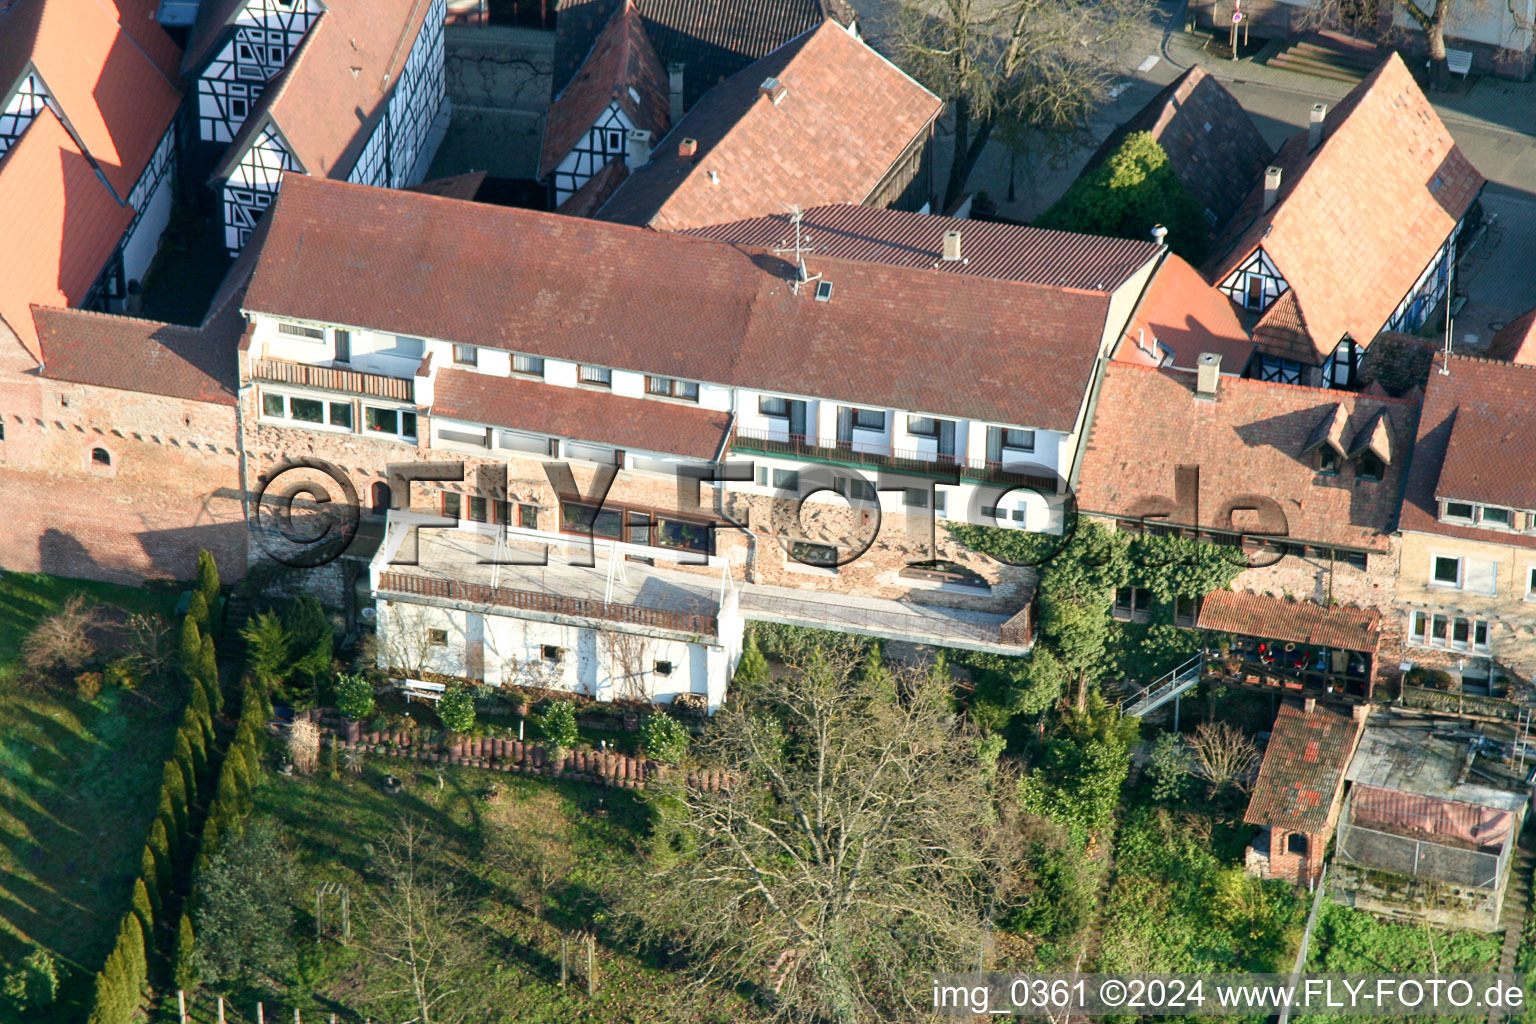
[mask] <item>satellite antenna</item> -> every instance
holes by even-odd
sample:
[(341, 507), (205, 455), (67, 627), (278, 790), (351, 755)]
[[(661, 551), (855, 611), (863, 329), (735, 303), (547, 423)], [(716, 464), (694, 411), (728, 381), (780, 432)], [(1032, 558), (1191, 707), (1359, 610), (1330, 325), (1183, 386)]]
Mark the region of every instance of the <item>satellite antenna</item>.
[(790, 222), (794, 228), (794, 242), (791, 248), (787, 239), (782, 241), (780, 248), (773, 250), (775, 255), (783, 256), (793, 253), (795, 269), (791, 284), (792, 293), (798, 295), (801, 286), (821, 279), (822, 274), (810, 275), (805, 264), (805, 254), (815, 251), (808, 236), (802, 231), (803, 210), (800, 206), (784, 204), (790, 215)]

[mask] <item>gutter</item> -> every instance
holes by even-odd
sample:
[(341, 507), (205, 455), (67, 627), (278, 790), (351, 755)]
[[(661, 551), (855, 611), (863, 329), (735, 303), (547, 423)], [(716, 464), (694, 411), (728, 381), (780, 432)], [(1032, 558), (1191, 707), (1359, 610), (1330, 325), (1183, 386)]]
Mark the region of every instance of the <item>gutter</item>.
[[(743, 533), (747, 541), (747, 557), (744, 569), (745, 582), (756, 583), (757, 550), (758, 540), (747, 524), (734, 518), (725, 510), (723, 481), (713, 487), (715, 512), (723, 520)], [(738, 389), (731, 388), (732, 402), (730, 428), (723, 438), (713, 464), (719, 466), (724, 463), (726, 450), (736, 428), (738, 414), (735, 406), (738, 400)]]

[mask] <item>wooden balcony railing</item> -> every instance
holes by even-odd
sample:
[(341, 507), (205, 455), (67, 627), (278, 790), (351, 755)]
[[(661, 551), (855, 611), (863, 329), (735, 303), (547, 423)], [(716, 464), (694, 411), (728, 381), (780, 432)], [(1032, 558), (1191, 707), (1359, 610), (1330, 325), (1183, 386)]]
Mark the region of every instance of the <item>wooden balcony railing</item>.
[(914, 449), (898, 449), (846, 442), (826, 446), (805, 435), (777, 435), (773, 432), (753, 429), (738, 429), (731, 444), (734, 449), (834, 463), (877, 466), (918, 475), (946, 474), (957, 471), (962, 479), (1034, 488), (1053, 495), (1058, 490), (1055, 477), (1022, 473), (1007, 469), (1001, 463), (978, 459), (964, 459), (949, 455), (922, 452)]
[(390, 572), (380, 574), (379, 590), (391, 593), (505, 607), (550, 614), (599, 619), (701, 636), (717, 636), (717, 619), (711, 615), (645, 608), (471, 583)]
[(261, 358), (252, 361), (252, 377), (259, 380), (300, 385), (409, 402), (414, 402), (414, 380), (270, 358)]
[(1031, 606), (1027, 605), (1000, 626), (1000, 642), (1005, 645), (1020, 646), (1027, 646), (1031, 643), (1032, 635)]

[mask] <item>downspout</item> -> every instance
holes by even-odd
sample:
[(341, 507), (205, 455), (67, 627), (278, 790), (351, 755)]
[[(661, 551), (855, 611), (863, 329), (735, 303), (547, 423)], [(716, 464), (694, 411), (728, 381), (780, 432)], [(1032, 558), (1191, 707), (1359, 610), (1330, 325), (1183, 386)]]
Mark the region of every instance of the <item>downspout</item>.
[[(746, 523), (737, 520), (725, 510), (724, 494), (725, 494), (724, 481), (713, 486), (716, 515), (743, 533), (747, 541), (747, 557), (744, 569), (744, 582), (756, 583), (757, 539)], [(714, 462), (717, 467), (724, 462), (727, 448), (736, 428), (738, 415), (737, 409), (738, 395), (737, 389), (731, 388), (731, 418), (729, 428), (717, 452)]]
[(247, 329), (243, 334), (239, 345), (237, 362), (240, 370), (240, 380), (237, 385), (236, 420), (236, 440), (239, 470), (239, 482), (242, 506), (247, 532), (247, 567), (250, 563), (249, 536), (252, 525), (248, 464), (249, 458), (244, 436), (245, 398), (254, 386), (250, 373), (249, 356), (252, 328), (247, 316)]

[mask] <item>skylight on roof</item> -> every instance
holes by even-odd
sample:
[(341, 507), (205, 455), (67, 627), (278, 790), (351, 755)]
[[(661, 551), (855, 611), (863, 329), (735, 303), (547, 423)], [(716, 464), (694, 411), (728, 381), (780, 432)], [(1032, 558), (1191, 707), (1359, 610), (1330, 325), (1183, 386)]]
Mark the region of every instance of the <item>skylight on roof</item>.
[(833, 288), (833, 283), (827, 280), (823, 280), (817, 283), (815, 294), (816, 301), (826, 302), (830, 301)]

